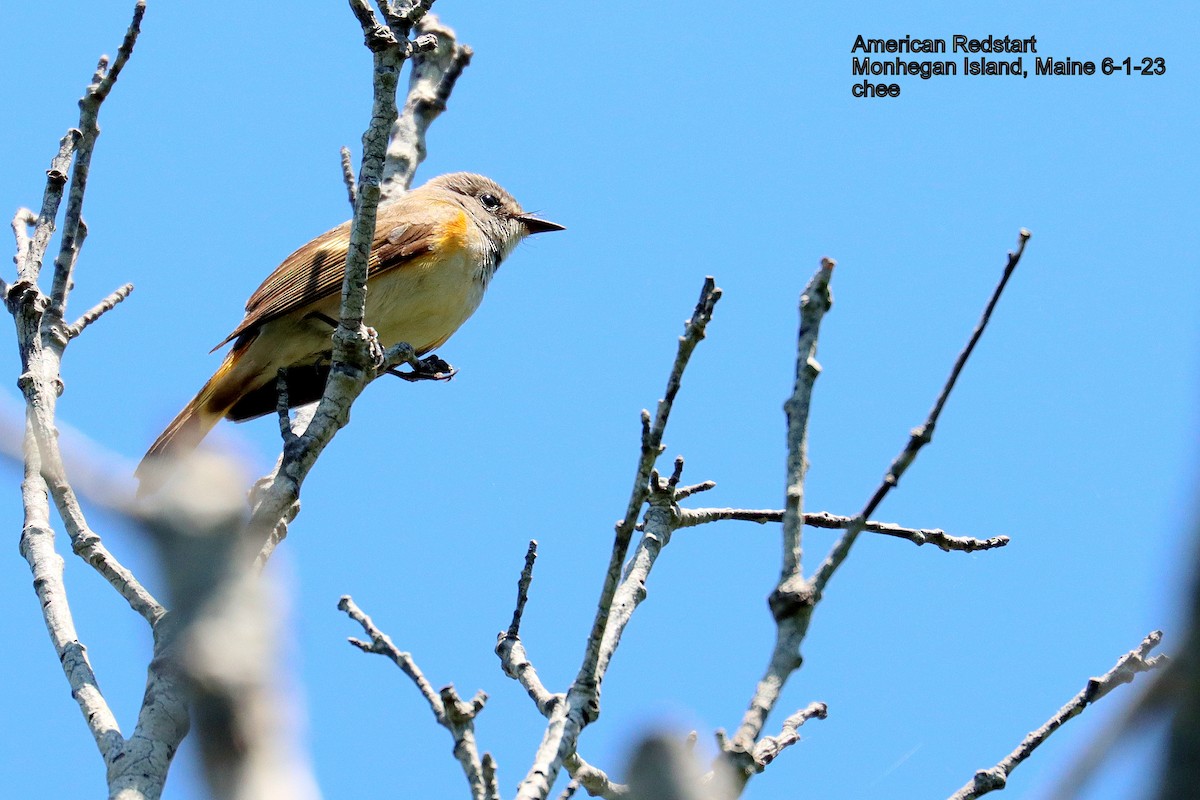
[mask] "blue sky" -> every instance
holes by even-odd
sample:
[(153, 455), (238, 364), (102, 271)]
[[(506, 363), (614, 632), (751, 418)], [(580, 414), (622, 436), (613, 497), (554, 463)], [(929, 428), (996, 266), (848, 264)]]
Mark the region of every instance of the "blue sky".
[[(344, 644), (356, 628), (334, 605), (347, 592), (419, 663), (432, 683), (491, 694), (477, 734), (498, 759), (506, 796), (528, 767), (543, 724), (521, 689), (501, 674), (491, 648), (509, 616), (527, 539), (538, 538), (541, 554), (522, 636), (546, 683), (563, 691), (575, 672), (636, 458), (638, 412), (660, 396), (676, 338), (707, 273), (726, 291), (676, 404), (665, 455), (687, 457), (686, 479), (719, 483), (698, 505), (782, 506), (784, 401), (793, 375), (797, 295), (823, 255), (836, 258), (835, 305), (822, 330), (811, 436), (807, 508), (851, 515), (862, 506), (912, 427), (923, 419), (1023, 226), (1034, 232), (1024, 260), (928, 447), (877, 517), (964, 535), (1014, 537), (1005, 550), (963, 556), (865, 536), (830, 587), (771, 728), (815, 698), (831, 712), (752, 783), (746, 797), (940, 797), (998, 759), (1151, 629), (1165, 628), (1168, 652), (1180, 643), (1179, 596), (1192, 556), (1200, 331), (1197, 212), (1195, 9), (1187, 3), (873, 3), (813, 9), (790, 3), (663, 2), (619, 9), (580, 3), (440, 2), (436, 8), (477, 54), (433, 132), (419, 180), (460, 168), (487, 173), (567, 231), (524, 243), (503, 267), (477, 315), (439, 352), (461, 370), (449, 385), (373, 384), (304, 487), (304, 510), (274, 562), (290, 637), (285, 654), (305, 737), (327, 798), (372, 796), (382, 783), (407, 796), (465, 796), (460, 769), (414, 687), (388, 663)], [(239, 321), (244, 300), (284, 255), (348, 216), (337, 148), (357, 148), (369, 112), (369, 56), (345, 4), (152, 3), (136, 53), (104, 109), (85, 213), (90, 229), (72, 300), (79, 311), (127, 280), (138, 287), (128, 302), (68, 348), (60, 419), (132, 463), (219, 362), (206, 351)], [(769, 654), (773, 631), (765, 600), (779, 572), (778, 528), (729, 523), (681, 531), (663, 555), (605, 684), (603, 716), (580, 743), (586, 759), (619, 775), (630, 738), (650, 724), (701, 732), (736, 726)], [(7, 81), (0, 83), (0, 197), (5, 211), (39, 202), (44, 171), (99, 54), (116, 49), (132, 2), (12, 6), (0, 35)], [(15, 470), (0, 501), (12, 538), (0, 575), (5, 624), (0, 780), (14, 795), (96, 796), (103, 769), (55, 660), (17, 546), (20, 518)], [(1165, 76), (901, 79), (898, 99), (853, 99), (850, 48), (857, 37), (1037, 36), (1040, 54), (1081, 59), (1165, 57)], [(132, 728), (150, 643), (143, 625), (80, 561), (68, 560), (67, 577), (81, 635), (123, 727)], [(1130, 693), (1121, 689), (1056, 736), (1011, 778), (1008, 796), (1036, 797)], [(276, 425), (269, 420), (221, 427), (214, 440), (238, 449), (261, 474), (278, 448)], [(98, 511), (92, 521), (113, 551), (159, 587), (147, 541)], [(1139, 767), (1160, 745), (1151, 737), (1128, 749), (1090, 798), (1129, 798)], [(186, 751), (165, 797), (197, 798)], [(18, 364), (12, 346), (0, 362), (12, 408)], [(822, 558), (832, 534), (807, 532), (806, 563)]]

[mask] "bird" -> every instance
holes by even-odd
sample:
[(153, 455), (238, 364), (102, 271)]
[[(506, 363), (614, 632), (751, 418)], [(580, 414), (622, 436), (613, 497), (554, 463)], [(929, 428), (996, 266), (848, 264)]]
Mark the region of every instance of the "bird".
[[(396, 200), (380, 205), (369, 258), (365, 324), (374, 329), (383, 348), (407, 341), (419, 357), (443, 345), (477, 309), (498, 266), (527, 235), (564, 230), (564, 226), (525, 212), (517, 201), (495, 181), (479, 174), (459, 172), (438, 176)], [(177, 458), (194, 449), (223, 417), (239, 422), (267, 414), (277, 408), (276, 381), (279, 369), (286, 369), (290, 407), (316, 402), (323, 392), (339, 311), (351, 220), (307, 242), (285, 259), (247, 300), (244, 319), (213, 350), (234, 343), (215, 373), (155, 440), (134, 473), (144, 485), (152, 464), (167, 456)]]

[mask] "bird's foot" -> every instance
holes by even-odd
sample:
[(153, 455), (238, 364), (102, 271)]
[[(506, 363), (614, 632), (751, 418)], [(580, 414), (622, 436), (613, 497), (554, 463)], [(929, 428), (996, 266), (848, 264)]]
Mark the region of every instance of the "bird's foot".
[(426, 380), (448, 381), (458, 372), (455, 368), (434, 353), (421, 359), (413, 359), (409, 363), (413, 371), (404, 372), (395, 367), (384, 370), (389, 374), (411, 382)]
[(377, 331), (373, 327), (365, 326), (364, 329), (367, 339), (367, 343), (369, 350), (369, 354), (376, 369), (382, 368), (386, 361), (386, 357), (385, 350), (380, 342)]

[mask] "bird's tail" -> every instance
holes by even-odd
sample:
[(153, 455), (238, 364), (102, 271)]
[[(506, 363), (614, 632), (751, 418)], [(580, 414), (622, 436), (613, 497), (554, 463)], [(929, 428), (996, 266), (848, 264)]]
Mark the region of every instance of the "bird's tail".
[(152, 444), (135, 471), (135, 476), (140, 482), (139, 494), (144, 494), (155, 489), (162, 479), (154, 479), (155, 467), (166, 457), (174, 459), (184, 456), (195, 449), (221, 418), (225, 416), (240, 397), (236, 382), (229, 380), (241, 356), (241, 351), (235, 348), (225, 358), (222, 364), (197, 394), (179, 413)]

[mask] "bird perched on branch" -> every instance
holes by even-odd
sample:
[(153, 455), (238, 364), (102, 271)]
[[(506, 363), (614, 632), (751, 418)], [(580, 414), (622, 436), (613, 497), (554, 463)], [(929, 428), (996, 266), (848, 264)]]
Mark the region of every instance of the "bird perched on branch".
[[(383, 348), (407, 341), (419, 357), (441, 346), (476, 310), (495, 271), (514, 247), (529, 234), (560, 230), (564, 227), (525, 212), (513, 197), (493, 180), (471, 172), (442, 175), (379, 209), (369, 258), (368, 295), (365, 324), (373, 327)], [(216, 372), (154, 442), (134, 474), (144, 479), (149, 463), (161, 456), (178, 456), (196, 447), (222, 417), (241, 422), (273, 411), (277, 406), (276, 376), (282, 367), (288, 370), (289, 403), (293, 408), (321, 398), (332, 348), (331, 336), (338, 317), (351, 224), (350, 220), (305, 244), (284, 260), (247, 301), (244, 319), (213, 351), (232, 341), (234, 345)]]

